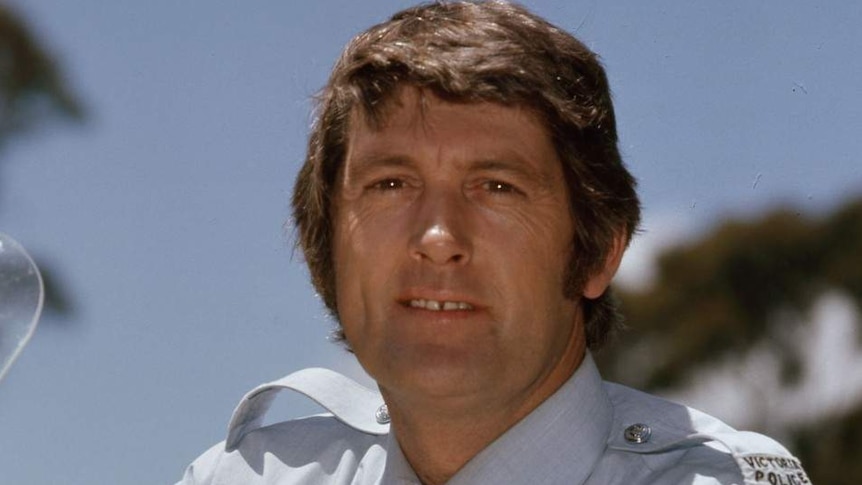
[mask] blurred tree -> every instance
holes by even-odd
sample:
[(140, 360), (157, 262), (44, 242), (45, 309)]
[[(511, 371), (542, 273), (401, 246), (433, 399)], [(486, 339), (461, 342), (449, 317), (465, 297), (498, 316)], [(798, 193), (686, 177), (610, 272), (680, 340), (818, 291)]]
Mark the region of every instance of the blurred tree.
[(83, 113), (80, 105), (66, 87), (60, 75), (55, 61), (46, 52), (20, 18), (6, 6), (0, 4), (0, 136), (0, 143), (5, 142), (10, 135), (30, 128), (51, 118), (60, 117), (81, 120)]
[(818, 484), (843, 485), (857, 485), (862, 482), (862, 463), (859, 459), (862, 448), (862, 406), (845, 415), (836, 417), (826, 417), (814, 426), (809, 426), (796, 432), (794, 441), (798, 455), (803, 462), (813, 483)]
[[(778, 389), (798, 388), (807, 368), (803, 350), (808, 343), (800, 340), (799, 326), (811, 320), (814, 303), (829, 291), (846, 295), (859, 311), (862, 303), (862, 198), (850, 201), (827, 216), (809, 217), (793, 210), (779, 209), (755, 221), (728, 221), (700, 240), (668, 249), (658, 257), (657, 277), (651, 286), (642, 290), (616, 290), (630, 329), (597, 356), (606, 378), (652, 391), (680, 391), (695, 382), (709, 366), (728, 361), (745, 362), (744, 357), (755, 351), (766, 352), (778, 361)], [(771, 401), (754, 404), (764, 408), (756, 428), (787, 437), (807, 468), (814, 483), (851, 484), (862, 483), (862, 467), (845, 465), (862, 454), (862, 403), (856, 403), (854, 408), (799, 425), (768, 423)], [(740, 386), (753, 385), (741, 374)]]
[[(0, 149), (13, 137), (58, 118), (79, 121), (83, 118), (83, 111), (80, 104), (65, 85), (55, 61), (40, 44), (20, 17), (7, 6), (0, 3)], [(43, 261), (37, 261), (43, 274), (46, 290), (45, 308), (52, 313), (64, 315), (71, 311), (70, 302), (55, 274)]]

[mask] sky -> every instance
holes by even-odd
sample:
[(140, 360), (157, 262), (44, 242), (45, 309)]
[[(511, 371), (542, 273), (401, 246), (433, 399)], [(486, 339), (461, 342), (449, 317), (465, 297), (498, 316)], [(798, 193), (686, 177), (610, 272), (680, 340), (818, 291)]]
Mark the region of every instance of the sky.
[[(333, 61), (350, 37), (411, 3), (398, 1), (241, 2), (174, 0), (132, 1), (6, 0), (23, 14), (60, 63), (88, 113), (84, 124), (55, 123), (8, 144), (0, 154), (0, 231), (12, 235), (57, 276), (74, 307), (68, 319), (46, 314), (32, 340), (0, 385), (0, 484), (174, 483), (191, 460), (224, 437), (229, 416), (243, 394), (258, 384), (308, 366), (330, 367), (355, 376), (361, 373), (350, 355), (326, 338), (333, 326), (312, 290), (289, 225), (289, 199), (311, 121), (312, 96), (323, 85)], [(858, 96), (862, 69), (862, 6), (853, 1), (707, 2), (561, 0), (523, 3), (580, 38), (602, 56), (613, 89), (623, 155), (639, 182), (645, 217), (643, 231), (625, 258), (621, 278), (627, 284), (648, 284), (651, 256), (664, 245), (699, 234), (725, 217), (751, 217), (784, 203), (810, 213), (824, 212), (862, 191), (862, 97)], [(281, 396), (269, 422), (317, 411), (315, 407), (294, 396)]]

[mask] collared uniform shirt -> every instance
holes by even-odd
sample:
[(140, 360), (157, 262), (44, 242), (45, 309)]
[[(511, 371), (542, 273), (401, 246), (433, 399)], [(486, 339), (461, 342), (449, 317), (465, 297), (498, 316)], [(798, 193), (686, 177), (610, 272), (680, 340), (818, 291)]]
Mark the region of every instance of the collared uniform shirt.
[[(497, 484), (562, 484), (569, 485), (628, 484), (673, 484), (806, 485), (810, 483), (798, 460), (774, 440), (755, 433), (737, 431), (717, 419), (696, 410), (619, 385), (603, 382), (589, 352), (578, 370), (557, 392), (469, 461), (447, 484), (452, 485)], [(421, 485), (391, 432), (381, 396), (334, 372), (323, 369), (306, 369), (252, 391), (243, 398), (232, 418), (227, 439), (204, 453), (188, 467), (180, 485), (282, 484)], [(277, 393), (285, 388), (303, 393), (328, 409), (329, 413), (261, 427), (262, 418)]]

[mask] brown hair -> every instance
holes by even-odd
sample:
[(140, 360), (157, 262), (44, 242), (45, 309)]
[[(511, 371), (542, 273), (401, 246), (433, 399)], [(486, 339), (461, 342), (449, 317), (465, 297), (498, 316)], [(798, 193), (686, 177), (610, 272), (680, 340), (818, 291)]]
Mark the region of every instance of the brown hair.
[[(356, 36), (346, 47), (318, 98), (317, 117), (310, 136), (306, 160), (298, 175), (292, 200), (294, 221), (315, 288), (334, 317), (338, 320), (332, 247), (332, 192), (339, 169), (344, 160), (351, 113), (358, 108), (374, 126), (382, 122), (387, 104), (402, 86), (412, 85), (451, 102), (489, 102), (527, 107), (539, 114), (548, 128), (563, 166), (576, 225), (565, 295), (576, 299), (588, 276), (600, 270), (617, 235), (630, 239), (640, 220), (640, 209), (633, 177), (626, 169), (619, 155), (614, 114), (606, 75), (596, 55), (575, 38), (518, 5), (501, 2), (439, 2), (410, 8)], [(596, 300), (583, 300), (587, 346), (596, 350), (621, 322), (610, 290)]]

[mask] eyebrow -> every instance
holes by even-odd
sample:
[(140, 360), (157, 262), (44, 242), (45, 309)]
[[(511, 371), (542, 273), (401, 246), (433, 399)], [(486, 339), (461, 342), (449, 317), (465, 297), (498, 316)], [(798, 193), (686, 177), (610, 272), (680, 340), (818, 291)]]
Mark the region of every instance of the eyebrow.
[(481, 159), (478, 161), (470, 164), (469, 171), (485, 171), (511, 173), (517, 176), (534, 182), (543, 187), (550, 186), (553, 182), (552, 178), (547, 171), (537, 169), (531, 164), (516, 155), (511, 155), (502, 159), (490, 158), (492, 159)]
[[(466, 162), (467, 172), (493, 172), (508, 173), (527, 180), (532, 181), (543, 187), (553, 186), (553, 177), (546, 171), (538, 169), (518, 154), (508, 154), (499, 158), (486, 158)], [(383, 168), (398, 167), (415, 167), (416, 161), (407, 154), (389, 154), (373, 152), (354, 159), (353, 168), (351, 172), (352, 178), (360, 178), (370, 171)]]
[(373, 153), (373, 152), (354, 159), (354, 165), (361, 168), (367, 167), (390, 166), (398, 166), (411, 165), (414, 163), (409, 155), (405, 155), (395, 154), (396, 155)]
[(361, 178), (370, 171), (383, 168), (412, 166), (416, 163), (407, 155), (394, 155), (374, 153), (370, 153), (357, 158), (353, 158), (352, 169), (350, 172), (351, 178)]

